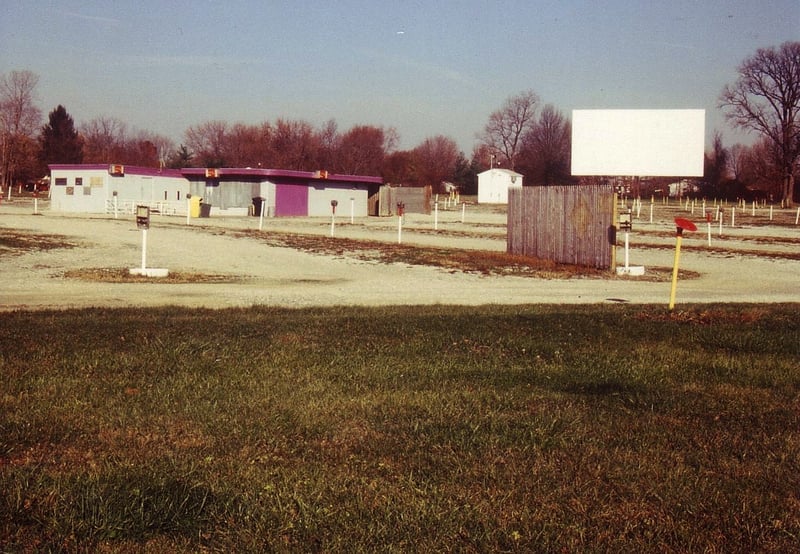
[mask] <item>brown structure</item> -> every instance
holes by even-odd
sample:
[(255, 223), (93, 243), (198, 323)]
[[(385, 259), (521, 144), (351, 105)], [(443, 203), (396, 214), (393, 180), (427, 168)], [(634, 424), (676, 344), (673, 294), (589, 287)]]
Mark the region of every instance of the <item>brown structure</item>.
[(519, 187), (509, 188), (507, 250), (511, 254), (523, 255), (552, 260), (556, 262), (599, 268), (613, 268), (615, 236), (615, 196), (611, 185), (573, 185), (575, 186)]

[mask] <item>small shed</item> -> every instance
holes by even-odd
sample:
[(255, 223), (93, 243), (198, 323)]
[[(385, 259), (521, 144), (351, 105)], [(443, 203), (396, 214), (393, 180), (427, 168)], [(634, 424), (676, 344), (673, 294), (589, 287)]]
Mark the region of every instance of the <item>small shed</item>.
[(497, 204), (508, 204), (508, 189), (511, 187), (521, 187), (523, 183), (523, 175), (507, 169), (497, 168), (493, 168), (478, 174), (478, 203)]

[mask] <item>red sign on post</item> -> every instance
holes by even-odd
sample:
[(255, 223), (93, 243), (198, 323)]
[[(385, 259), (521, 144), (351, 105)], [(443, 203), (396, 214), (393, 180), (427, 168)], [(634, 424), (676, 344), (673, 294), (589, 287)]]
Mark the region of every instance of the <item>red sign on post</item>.
[(681, 218), (675, 218), (675, 223), (678, 229), (679, 233), (684, 230), (692, 232), (696, 231), (697, 229), (696, 225), (691, 221), (687, 219)]

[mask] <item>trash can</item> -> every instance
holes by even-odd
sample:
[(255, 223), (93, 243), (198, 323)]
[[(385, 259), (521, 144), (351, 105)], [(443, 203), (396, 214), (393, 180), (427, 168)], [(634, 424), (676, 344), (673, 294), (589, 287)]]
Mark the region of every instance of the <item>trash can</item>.
[(202, 218), (206, 218), (210, 217), (211, 208), (211, 204), (204, 203), (200, 203), (200, 217)]
[(265, 198), (261, 197), (253, 197), (252, 200), (254, 208), (253, 213), (254, 216), (261, 216), (263, 205)]
[(189, 199), (190, 205), (190, 217), (195, 218), (200, 217), (200, 206), (202, 198), (198, 196), (193, 196)]

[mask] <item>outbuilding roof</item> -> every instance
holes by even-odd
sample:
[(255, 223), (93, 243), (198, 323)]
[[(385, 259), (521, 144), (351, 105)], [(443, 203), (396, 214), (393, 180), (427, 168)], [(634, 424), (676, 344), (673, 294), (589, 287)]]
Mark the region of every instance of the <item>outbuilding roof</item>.
[(487, 174), (492, 172), (497, 173), (506, 174), (510, 176), (522, 177), (523, 175), (512, 170), (501, 168), (496, 167), (484, 171), (478, 174), (479, 175)]

